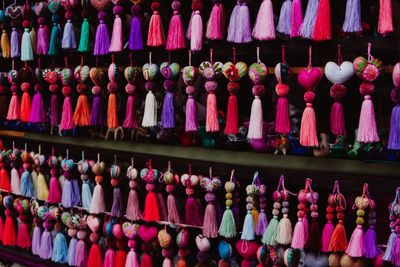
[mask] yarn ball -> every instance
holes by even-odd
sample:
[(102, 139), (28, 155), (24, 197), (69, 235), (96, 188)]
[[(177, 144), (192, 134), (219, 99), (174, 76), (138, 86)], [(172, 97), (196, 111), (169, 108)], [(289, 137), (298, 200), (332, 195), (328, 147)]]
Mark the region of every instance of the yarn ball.
[(180, 67), (178, 63), (173, 63), (163, 62), (160, 66), (160, 71), (162, 75), (165, 79), (169, 79), (171, 80), (176, 79), (180, 72)]
[(359, 89), (361, 94), (364, 96), (373, 94), (375, 90), (375, 87), (373, 83), (368, 82), (365, 82), (361, 83), (361, 84)]
[(171, 6), (172, 10), (177, 11), (180, 9), (181, 5), (181, 4), (180, 2), (175, 0), (175, 1), (172, 2)]
[(80, 65), (76, 67), (74, 71), (74, 78), (75, 78), (77, 82), (82, 83), (86, 82), (89, 76), (89, 70), (90, 70), (88, 66), (87, 65), (83, 65), (83, 66)]
[(161, 5), (158, 1), (153, 1), (151, 4), (151, 10), (154, 12), (159, 10)]
[(129, 66), (125, 68), (124, 72), (124, 76), (127, 82), (129, 83), (133, 83), (135, 81), (136, 75), (137, 75), (139, 71), (137, 67)]
[(240, 88), (240, 87), (239, 83), (235, 82), (231, 82), (233, 81), (229, 82), (227, 86), (227, 90), (232, 94), (235, 94)]
[(22, 91), (27, 92), (29, 91), (30, 87), (30, 83), (26, 82), (23, 82), (21, 85), (21, 87)]
[(306, 93), (305, 91), (304, 97), (304, 101), (307, 103), (312, 103), (314, 101), (315, 97), (315, 93), (312, 91), (307, 91)]
[(39, 206), (37, 209), (36, 214), (37, 212), (37, 215), (39, 218), (44, 220), (46, 217), (48, 211), (47, 207), (43, 206)]
[(174, 80), (170, 80), (168, 79), (163, 82), (163, 86), (166, 91), (170, 91), (174, 88), (175, 84), (175, 81)]
[(110, 5), (111, 1), (109, 0), (90, 0), (91, 5), (97, 10), (101, 13), (100, 11), (103, 11)]
[(113, 225), (112, 229), (112, 233), (116, 239), (122, 239), (124, 235), (124, 234), (121, 224), (117, 223)]
[(154, 81), (157, 77), (159, 73), (159, 67), (155, 64), (145, 63), (142, 68), (143, 76), (146, 81)]
[(226, 62), (222, 67), (222, 72), (225, 77), (230, 81), (238, 81), (246, 75), (248, 68), (246, 63), (242, 62), (238, 62), (235, 64), (234, 64), (231, 62)]
[(102, 83), (104, 75), (103, 71), (99, 68), (95, 67), (92, 67), (89, 72), (89, 75), (92, 81), (95, 85), (100, 85)]
[(232, 254), (232, 248), (230, 244), (224, 240), (220, 240), (218, 244), (218, 252), (222, 260), (228, 261), (230, 258)]
[(62, 212), (61, 217), (61, 221), (66, 225), (68, 222), (69, 221), (71, 220), (71, 213), (69, 212)]
[(344, 85), (340, 84), (334, 84), (330, 89), (330, 96), (335, 100), (343, 99), (347, 92), (347, 88)]
[(209, 239), (201, 235), (197, 235), (195, 239), (196, 245), (200, 252), (207, 252), (209, 251), (211, 247), (211, 243), (210, 243)]
[(250, 78), (254, 84), (259, 84), (265, 81), (266, 78), (268, 74), (268, 70), (267, 66), (263, 63), (254, 63), (249, 67), (248, 72), (248, 74)]
[(131, 167), (128, 167), (126, 176), (127, 176), (128, 179), (132, 180), (136, 180), (136, 179), (138, 175), (137, 169), (133, 166), (129, 166)]

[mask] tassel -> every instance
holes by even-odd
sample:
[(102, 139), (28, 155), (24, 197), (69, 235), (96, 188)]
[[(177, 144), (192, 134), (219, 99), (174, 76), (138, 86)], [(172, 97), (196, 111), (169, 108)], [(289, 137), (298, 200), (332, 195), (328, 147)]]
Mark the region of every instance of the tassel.
[(209, 18), (208, 22), (207, 22), (206, 37), (211, 40), (221, 40), (224, 38), (225, 32), (225, 12), (223, 6), (223, 1), (221, 0), (213, 0), (214, 4)]
[(249, 10), (246, 1), (238, 1), (232, 12), (228, 28), (228, 32), (227, 41), (235, 43), (248, 43), (252, 41), (252, 35), (250, 23), (250, 14)]
[(378, 32), (383, 35), (389, 34), (393, 32), (394, 28), (393, 28), (392, 7), (392, 2), (387, 0), (380, 0), (379, 3), (379, 13), (378, 28)]
[(107, 87), (110, 93), (108, 98), (107, 117), (107, 125), (109, 129), (115, 129), (119, 127), (119, 123), (117, 109), (117, 98), (115, 93), (118, 88), (118, 84), (114, 82), (110, 82)]
[(291, 30), (292, 18), (291, 19), (292, 1), (290, 0), (285, 0), (282, 5), (281, 7), (279, 19), (278, 24), (276, 30), (281, 33), (286, 35), (290, 35), (291, 34)]
[(87, 85), (83, 83), (79, 83), (77, 86), (77, 90), (80, 94), (77, 101), (74, 114), (73, 117), (73, 122), (76, 126), (85, 127), (89, 126), (90, 124), (90, 109), (88, 99), (85, 93), (86, 89), (87, 89)]
[(395, 104), (395, 105), (392, 110), (391, 115), (390, 129), (388, 145), (388, 149), (396, 150), (400, 150), (400, 89), (396, 88), (393, 88), (391, 92), (391, 99)]
[(295, 226), (293, 233), (293, 237), (291, 246), (295, 249), (303, 249), (305, 244), (306, 235), (305, 231), (305, 227), (302, 221), (304, 219), (299, 218), (299, 219)]
[(219, 235), (218, 234), (217, 215), (215, 206), (213, 202), (215, 201), (215, 195), (212, 193), (207, 193), (205, 197), (205, 198), (208, 203), (205, 210), (203, 225), (203, 236), (207, 237), (208, 238), (215, 238)]
[(113, 11), (115, 18), (114, 17), (113, 29), (111, 38), (111, 42), (109, 48), (109, 52), (121, 52), (123, 47), (122, 42), (123, 42), (122, 25), (121, 15), (123, 11), (123, 7), (117, 5), (113, 7)]
[(340, 103), (341, 98), (343, 98), (347, 90), (343, 85), (333, 85), (330, 90), (331, 97), (333, 98), (335, 102), (333, 104), (331, 109), (330, 122), (330, 127), (332, 134), (338, 135), (341, 136), (345, 136), (346, 134), (345, 120), (343, 106), (341, 102)]
[[(198, 128), (197, 117), (197, 109), (196, 102), (193, 95), (196, 89), (193, 85), (197, 77), (197, 69), (189, 65), (185, 67), (182, 71), (182, 77), (184, 84), (185, 82), (186, 87), (185, 91), (188, 96), (186, 103), (185, 112), (186, 117), (185, 118), (185, 132), (196, 132)], [(191, 59), (191, 51), (189, 54), (189, 62)]]
[(129, 220), (136, 221), (140, 220), (142, 218), (139, 205), (139, 200), (137, 190), (136, 192), (137, 182), (135, 181), (130, 181), (129, 185), (130, 185), (131, 188), (128, 199), (126, 211), (126, 216)]
[(49, 192), (48, 199), (47, 201), (51, 204), (56, 204), (60, 202), (61, 202), (62, 193), (61, 191), (59, 182), (56, 176), (56, 170), (57, 166), (53, 166), (55, 165), (57, 161), (55, 161), (52, 165), (51, 172), (50, 170), (51, 176), (49, 186)]
[(104, 195), (104, 191), (102, 186), (100, 183), (101, 179), (102, 181), (102, 176), (100, 176), (96, 175), (96, 185), (93, 192), (91, 204), (90, 205), (89, 212), (93, 214), (98, 214), (103, 212), (106, 210), (105, 206)]
[(181, 15), (179, 14), (179, 10), (181, 6), (181, 4), (178, 0), (174, 0), (171, 6), (173, 10), (173, 15), (170, 21), (166, 43), (166, 50), (171, 51), (179, 50), (182, 49), (186, 48), (185, 36), (184, 33), (182, 23)]
[(25, 20), (23, 22), (24, 32), (22, 36), (21, 49), (21, 61), (32, 61), (33, 59), (33, 50), (31, 41), (31, 37), (29, 32), (30, 22)]
[[(262, 139), (264, 135), (263, 134), (263, 128), (264, 124), (263, 117), (263, 110), (262, 106), (261, 97), (265, 91), (264, 85), (262, 84), (267, 76), (268, 70), (264, 63), (263, 63), (257, 58), (258, 62), (251, 65), (248, 72), (249, 76), (253, 83), (252, 92), (254, 96), (254, 99), (252, 103), (251, 110), (250, 119), (248, 129), (247, 138), (252, 139)], [(259, 55), (259, 48), (257, 48), (257, 55)]]
[(206, 107), (207, 105), (206, 114), (206, 131), (209, 132), (218, 132), (219, 130), (218, 114), (217, 109), (217, 101), (215, 93), (215, 91), (217, 88), (217, 83), (214, 81), (207, 81), (205, 85), (205, 87), (208, 93), (207, 98), (207, 102)]
[(32, 181), (34, 189), (35, 195), (36, 198), (37, 194), (38, 188), (37, 184), (39, 183), (37, 183), (38, 179), (38, 172), (37, 174), (36, 170), (33, 169), (31, 172)]
[(2, 32), (2, 33), (0, 41), (0, 46), (2, 51), (2, 55), (4, 59), (6, 59), (10, 58), (11, 54), (11, 52), (10, 41), (6, 30), (3, 27)]
[[(334, 231), (334, 225), (332, 224), (332, 220), (328, 219), (327, 223), (324, 225), (322, 233), (321, 247), (321, 251), (323, 252), (327, 252), (329, 251), (329, 247), (330, 241)], [(332, 216), (333, 218), (333, 214), (329, 214), (329, 216)], [(327, 216), (328, 217), (328, 213)]]
[(7, 120), (19, 120), (21, 115), (21, 105), (20, 100), (17, 94), (17, 86), (14, 82), (11, 86), (12, 96), (9, 105), (7, 116)]
[(164, 99), (163, 107), (161, 116), (162, 128), (167, 129), (171, 129), (175, 127), (175, 121), (174, 100), (174, 96), (171, 90), (173, 89), (174, 83), (172, 80), (167, 80), (165, 81), (164, 82), (164, 88), (166, 89), (166, 93)]
[(36, 84), (35, 84), (34, 88), (36, 92), (33, 98), (32, 102), (31, 111), (30, 115), (29, 122), (34, 123), (43, 123), (47, 121), (47, 117), (46, 113), (45, 108), (43, 97), (40, 90), (42, 89), (40, 84), (38, 83)]
[(27, 222), (28, 217), (26, 214), (20, 213), (19, 218), (20, 216), (20, 222), (18, 226), (17, 242), (16, 245), (20, 248), (25, 249), (29, 249), (31, 246), (30, 226)]
[(110, 39), (109, 34), (107, 27), (107, 26), (104, 21), (107, 15), (105, 12), (101, 11), (100, 13), (99, 11), (98, 17), (99, 23), (96, 32), (94, 49), (93, 54), (96, 56), (109, 54), (110, 43)]
[(290, 36), (291, 38), (300, 37), (300, 32), (303, 19), (302, 8), (301, 0), (293, 0), (291, 14), (291, 27)]
[(142, 25), (141, 16), (140, 18), (141, 7), (138, 5), (133, 5), (131, 8), (132, 19), (130, 28), (129, 41), (129, 49), (135, 51), (139, 51), (144, 49), (143, 40)]
[(111, 211), (111, 216), (116, 217), (122, 217), (123, 215), (123, 207), (121, 195), (121, 191), (119, 187), (114, 187), (113, 194), (113, 201)]
[(368, 143), (377, 142), (379, 141), (379, 137), (377, 132), (377, 128), (375, 118), (374, 106), (370, 96), (369, 94), (364, 96), (364, 100), (362, 104), (359, 121), (357, 137), (357, 141), (363, 143)]
[(82, 53), (86, 53), (90, 51), (91, 50), (90, 31), (90, 27), (88, 19), (85, 17), (84, 16), (83, 21), (81, 27), (80, 39), (79, 42), (78, 51)]
[(156, 47), (163, 46), (165, 43), (165, 38), (163, 25), (162, 20), (159, 14), (160, 4), (158, 1), (153, 1), (151, 5), (151, 10), (152, 8), (153, 13), (150, 19), (148, 32), (147, 45), (151, 47)]
[(125, 266), (126, 267), (138, 267), (140, 266), (138, 256), (134, 248), (131, 248), (127, 255)]
[(93, 243), (90, 249), (88, 257), (87, 266), (103, 266), (101, 251), (98, 245), (99, 244)]
[(32, 105), (31, 104), (31, 99), (29, 93), (30, 85), (31, 84), (27, 82), (23, 82), (21, 85), (21, 88), (23, 92), (21, 100), (21, 107), (20, 118), (22, 122), (29, 122)]
[(369, 259), (373, 259), (377, 258), (381, 253), (381, 250), (378, 248), (375, 229), (374, 230), (374, 225), (370, 225), (370, 226), (365, 235), (365, 257)]
[(241, 237), (242, 240), (254, 240), (254, 220), (250, 210), (249, 209), (246, 215), (243, 225), (243, 227)]
[(90, 208), (90, 204), (92, 200), (92, 196), (91, 187), (88, 180), (83, 180), (82, 187), (82, 207), (86, 209), (88, 209)]
[[(287, 213), (284, 213), (282, 218), (281, 218), (277, 227), (276, 234), (276, 242), (281, 245), (288, 245), (291, 243), (292, 239), (292, 225), (289, 218)], [(285, 206), (283, 209), (282, 207), (282, 212), (284, 212), (284, 211)], [(283, 201), (282, 205), (284, 203)]]
[(61, 34), (59, 22), (59, 19), (57, 15), (53, 15), (52, 17), (53, 25), (51, 32), (50, 39), (49, 48), (47, 54), (51, 56), (55, 56), (55, 55), (59, 54), (61, 46)]
[(311, 225), (309, 236), (307, 242), (307, 247), (311, 249), (318, 250), (321, 248), (321, 230), (319, 225), (315, 218), (313, 218), (313, 221)]
[(307, 2), (307, 6), (305, 14), (303, 21), (301, 25), (300, 33), (301, 37), (307, 39), (311, 39), (313, 36), (314, 29), (316, 24), (317, 12), (319, 5), (320, 0), (310, 0)]
[(18, 171), (15, 166), (16, 164), (16, 162), (12, 162), (13, 167), (11, 171), (10, 177), (11, 183), (11, 193), (18, 195), (21, 195), (21, 184), (20, 177)]
[[(76, 262), (75, 261), (77, 250), (77, 245), (78, 241), (76, 237), (74, 236), (72, 236), (70, 240), (68, 248), (67, 261), (68, 265), (73, 266), (77, 266)], [(76, 230), (74, 229), (70, 229), (74, 231)]]
[(153, 267), (153, 262), (152, 257), (148, 252), (144, 252), (141, 259), (140, 267)]
[(54, 239), (52, 255), (51, 261), (64, 264), (68, 262), (68, 247), (66, 239), (64, 235), (60, 230), (56, 235)]
[(38, 199), (43, 201), (47, 201), (48, 199), (49, 192), (47, 184), (46, 179), (43, 174), (43, 173), (39, 171), (39, 175), (38, 176), (36, 194), (37, 192), (37, 197)]
[(345, 17), (342, 29), (344, 33), (351, 33), (360, 32), (362, 31), (361, 14), (361, 4), (360, 0), (347, 0), (346, 5)]
[(308, 102), (304, 111), (303, 112), (301, 123), (300, 134), (300, 144), (304, 146), (313, 147), (319, 146), (318, 145), (318, 140), (316, 124), (316, 119), (314, 110), (311, 103)]
[(64, 27), (62, 39), (61, 43), (61, 47), (64, 49), (76, 49), (77, 45), (76, 43), (76, 39), (73, 25), (71, 21), (73, 16), (73, 13), (70, 11), (66, 11), (65, 15), (66, 23)]
[(289, 89), (288, 85), (284, 84), (278, 83), (275, 89), (278, 95), (277, 105), (276, 110), (276, 120), (275, 131), (278, 133), (286, 135), (286, 134), (290, 133), (290, 125), (289, 110), (289, 106), (287, 97), (288, 90), (286, 91), (287, 93), (278, 94), (282, 92), (282, 88), (284, 87), (288, 89)]
[(53, 244), (52, 235), (50, 231), (51, 225), (52, 224), (48, 221), (45, 221), (44, 224), (45, 231), (43, 233), (41, 237), (40, 248), (39, 257), (42, 259), (48, 260), (51, 259), (52, 255)]
[(142, 125), (144, 127), (153, 127), (157, 125), (157, 101), (155, 96), (152, 91), (153, 88), (149, 88), (149, 84), (152, 84), (152, 82), (146, 82), (146, 88), (148, 88), (148, 92), (146, 96), (145, 103)]
[(266, 190), (267, 190), (265, 185), (263, 184), (259, 186), (258, 190), (258, 194), (259, 198), (258, 198), (260, 210), (256, 223), (255, 232), (256, 235), (262, 237), (267, 228), (268, 224), (267, 216), (266, 215), (265, 210), (267, 207)]
[(40, 246), (42, 231), (39, 225), (39, 223), (40, 223), (38, 218), (34, 218), (35, 228), (34, 226), (32, 237), (32, 254), (38, 256), (39, 256), (40, 250)]
[(229, 100), (228, 99), (227, 117), (226, 121), (225, 134), (236, 134), (239, 132), (238, 123), (238, 109), (237, 98), (235, 94), (239, 89), (240, 85), (236, 82), (229, 82), (227, 88), (230, 93)]
[(277, 212), (277, 215), (274, 215), (272, 219), (270, 221), (266, 230), (263, 235), (261, 242), (265, 244), (265, 245), (274, 246), (276, 245), (277, 236), (278, 224), (279, 224), (278, 220), (279, 210), (275, 211), (275, 207), (273, 212)]
[[(93, 100), (92, 108), (90, 116), (90, 126), (103, 126), (104, 124), (105, 119), (103, 113), (102, 105), (102, 101), (100, 93), (101, 93), (101, 88), (98, 86), (94, 86), (96, 87), (100, 90), (95, 92)], [(93, 93), (93, 88), (92, 91)]]
[(33, 183), (32, 179), (31, 174), (28, 169), (29, 163), (24, 163), (24, 168), (25, 170), (21, 176), (21, 194), (26, 197), (30, 198), (35, 196), (35, 192)]
[[(125, 267), (126, 262), (127, 254), (124, 250), (121, 250), (124, 248), (120, 249), (119, 249), (116, 254), (115, 259), (115, 265), (113, 266), (118, 267)], [(118, 244), (118, 241), (117, 242)]]
[(11, 53), (11, 58), (15, 58), (20, 57), (19, 37), (19, 36), (16, 26), (17, 28), (17, 24), (16, 20), (11, 22), (12, 26), (12, 30), (10, 43)]
[(262, 2), (259, 9), (256, 20), (253, 30), (252, 35), (255, 39), (262, 41), (273, 40), (276, 38), (275, 33), (274, 18), (272, 1), (270, 0), (262, 0)]
[(347, 254), (351, 257), (363, 257), (365, 254), (364, 232), (362, 226), (363, 225), (357, 225), (351, 236), (348, 246), (346, 250), (346, 254)]
[(59, 128), (61, 130), (71, 130), (74, 128), (73, 117), (73, 110), (70, 95), (72, 93), (72, 89), (70, 86), (64, 85), (65, 86), (61, 89), (64, 95), (64, 100), (62, 109), (61, 120)]
[(393, 248), (396, 238), (396, 234), (393, 228), (392, 230), (387, 243), (385, 252), (383, 256), (383, 260), (386, 261), (391, 262), (394, 256), (393, 252)]
[(17, 236), (15, 224), (14, 219), (13, 219), (11, 210), (8, 208), (6, 208), (5, 213), (6, 217), (3, 230), (2, 243), (4, 246), (8, 246), (12, 247), (16, 245), (17, 243)]
[(77, 234), (77, 236), (79, 240), (76, 245), (75, 260), (75, 265), (78, 267), (83, 267), (87, 266), (87, 260), (88, 262), (87, 253), (87, 247), (85, 241), (84, 242), (86, 235), (86, 231), (82, 230), (79, 230)]
[(47, 55), (48, 49), (49, 51), (49, 39), (48, 34), (45, 28), (45, 18), (43, 17), (39, 17), (38, 20), (39, 28), (37, 34), (37, 39), (36, 54), (39, 55)]
[(125, 88), (125, 90), (129, 95), (127, 101), (125, 119), (123, 125), (124, 128), (131, 129), (135, 129), (138, 127), (138, 123), (135, 110), (136, 103), (135, 102), (135, 92), (136, 88), (135, 86), (131, 84), (127, 84)]
[(393, 256), (392, 263), (396, 266), (400, 266), (400, 237), (399, 234), (394, 242), (393, 249)]
[[(48, 82), (50, 83), (49, 87), (49, 91), (52, 93), (50, 107), (50, 123), (53, 127), (58, 125), (59, 119), (59, 103), (58, 94), (59, 86), (57, 83), (57, 79), (49, 77), (51, 78), (49, 78)], [(58, 78), (58, 72), (56, 77)], [(50, 79), (52, 79), (54, 80), (50, 80)]]
[(201, 226), (202, 226), (204, 220), (202, 215), (201, 212), (201, 205), (197, 199), (195, 199), (193, 195), (188, 195), (185, 206), (185, 223), (190, 225)]
[(328, 0), (320, 0), (317, 13), (315, 25), (312, 37), (314, 41), (325, 41), (330, 40), (332, 39), (331, 18), (331, 14), (330, 1)]
[(63, 187), (62, 192), (62, 198), (61, 202), (65, 208), (69, 208), (73, 206), (73, 201), (72, 197), (73, 193), (72, 174), (70, 171), (72, 171), (73, 165), (69, 165), (70, 163), (74, 163), (70, 160), (66, 159), (62, 160), (61, 165), (64, 171), (64, 176), (65, 178)]
[[(168, 222), (169, 221), (174, 224), (175, 223), (181, 223), (181, 221), (179, 213), (177, 206), (177, 201), (171, 190), (167, 198)], [(167, 186), (167, 191), (168, 189), (168, 184)]]
[(224, 212), (223, 215), (218, 232), (219, 234), (220, 235), (226, 238), (232, 238), (236, 236), (237, 235), (235, 219), (233, 215), (233, 213), (230, 207), (227, 207)]
[(192, 51), (201, 51), (202, 47), (203, 28), (203, 24), (201, 14), (202, 4), (201, 0), (192, 0), (192, 15), (189, 24), (187, 32), (187, 37), (190, 41), (190, 47)]
[(8, 173), (5, 168), (5, 163), (0, 163), (0, 189), (6, 192), (11, 192), (11, 186), (10, 179)]
[(103, 267), (114, 267), (115, 257), (115, 252), (112, 248), (108, 248), (105, 254), (104, 263)]
[(143, 220), (147, 222), (154, 221), (159, 221), (160, 219), (159, 205), (157, 199), (156, 194), (152, 191), (149, 190), (145, 198), (145, 206), (143, 216)]
[(36, 53), (37, 49), (37, 34), (34, 27), (32, 25), (30, 32), (29, 31), (31, 41), (31, 45), (32, 47), (33, 53)]

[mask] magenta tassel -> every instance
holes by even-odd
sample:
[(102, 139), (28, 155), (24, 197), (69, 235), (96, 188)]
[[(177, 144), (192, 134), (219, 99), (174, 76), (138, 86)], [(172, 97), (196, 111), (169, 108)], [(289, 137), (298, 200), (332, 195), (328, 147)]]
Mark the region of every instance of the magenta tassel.
[(197, 113), (196, 102), (193, 97), (192, 95), (188, 95), (188, 98), (186, 104), (186, 110), (185, 115), (186, 113), (185, 130), (187, 132), (193, 132), (197, 131)]
[(83, 241), (85, 240), (79, 240), (76, 247), (75, 262), (76, 266), (79, 267), (86, 267), (87, 263), (87, 247), (85, 242)]
[(138, 127), (138, 123), (135, 111), (135, 96), (131, 94), (128, 97), (126, 111), (125, 119), (123, 125), (124, 128), (131, 129), (136, 128)]
[(122, 217), (123, 215), (123, 206), (122, 202), (121, 191), (119, 187), (115, 187), (113, 191), (113, 201), (111, 211), (111, 216), (116, 217)]
[(324, 226), (322, 233), (321, 247), (321, 251), (324, 252), (328, 252), (329, 250), (329, 245), (334, 229), (334, 225), (331, 223), (333, 222), (329, 220)]
[(371, 95), (366, 95), (362, 104), (359, 121), (358, 132), (357, 137), (357, 141), (363, 143), (367, 143), (378, 142), (379, 138), (377, 130), (376, 122), (375, 118), (374, 105), (371, 99)]
[(302, 5), (301, 0), (293, 0), (292, 6), (291, 17), (291, 28), (290, 37), (293, 38), (302, 36), (300, 34), (300, 32), (303, 18), (302, 11)]
[(399, 266), (400, 266), (400, 236), (398, 233), (396, 240), (394, 241), (393, 248), (393, 257), (392, 262), (396, 267)]
[(202, 226), (203, 222), (203, 217), (201, 213), (201, 205), (198, 200), (191, 196), (190, 195), (186, 201), (185, 210), (185, 223), (191, 225)]
[(122, 27), (122, 23), (120, 15), (122, 14), (123, 10), (124, 9), (120, 6), (114, 6), (113, 11), (115, 17), (113, 25), (113, 29), (112, 33), (111, 42), (109, 47), (109, 51), (112, 52), (121, 52), (123, 47), (123, 43), (122, 45), (123, 40)]
[(182, 20), (179, 11), (181, 4), (179, 1), (176, 0), (172, 2), (173, 15), (170, 21), (167, 38), (166, 43), (166, 49), (171, 51), (172, 50), (178, 50), (183, 49), (186, 47), (184, 31), (183, 32)]
[(363, 225), (357, 225), (351, 236), (348, 246), (346, 250), (346, 254), (347, 254), (351, 257), (363, 257), (365, 254), (365, 247), (364, 232), (362, 226)]
[(336, 101), (333, 104), (331, 109), (330, 122), (331, 133), (335, 135), (339, 135), (342, 136), (346, 135), (345, 120), (342, 102)]
[(44, 25), (44, 18), (41, 17), (38, 19), (39, 25), (40, 23), (39, 28), (37, 32), (37, 42), (36, 53), (39, 55), (47, 55), (48, 50), (49, 40), (48, 34), (45, 29), (43, 23)]
[(55, 92), (54, 94), (52, 94), (50, 110), (50, 122), (52, 126), (58, 125), (58, 119), (59, 115), (58, 106), (58, 96)]
[(30, 116), (30, 122), (33, 123), (42, 123), (47, 121), (47, 119), (45, 109), (44, 102), (42, 94), (38, 91), (37, 91), (34, 96), (32, 102), (32, 106)]
[(224, 38), (225, 26), (225, 14), (224, 9), (222, 4), (223, 0), (216, 0), (212, 9), (207, 25), (206, 33), (206, 37), (211, 40), (221, 40)]
[(290, 131), (289, 107), (289, 106), (287, 97), (278, 97), (277, 103), (276, 114), (276, 119), (275, 130), (277, 133), (284, 134), (288, 134)]

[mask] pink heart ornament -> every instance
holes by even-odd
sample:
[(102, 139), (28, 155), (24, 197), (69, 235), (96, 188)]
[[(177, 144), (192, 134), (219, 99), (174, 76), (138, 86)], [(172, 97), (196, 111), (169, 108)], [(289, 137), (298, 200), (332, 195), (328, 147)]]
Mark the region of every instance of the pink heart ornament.
[(210, 241), (205, 237), (201, 235), (197, 235), (195, 239), (196, 245), (198, 247), (199, 251), (204, 252), (208, 252), (210, 250), (211, 246)]
[(91, 231), (95, 233), (96, 232), (98, 232), (100, 226), (100, 222), (98, 218), (92, 215), (89, 215), (87, 218), (87, 224)]
[(305, 68), (301, 69), (298, 74), (298, 83), (303, 87), (308, 90), (312, 90), (316, 88), (321, 80), (322, 78), (322, 72), (320, 68), (316, 67), (312, 67), (311, 69)]
[(340, 66), (336, 63), (331, 61), (332, 62), (328, 62), (325, 66), (325, 75), (328, 80), (333, 84), (343, 84), (347, 81), (353, 76), (354, 72), (354, 70), (352, 62), (346, 61), (342, 62)]
[(395, 65), (392, 73), (392, 77), (393, 83), (395, 86), (396, 87), (400, 87), (400, 62)]
[(152, 242), (157, 239), (157, 237), (158, 231), (156, 227), (149, 227), (144, 225), (140, 225), (138, 230), (138, 234), (139, 236), (145, 243)]

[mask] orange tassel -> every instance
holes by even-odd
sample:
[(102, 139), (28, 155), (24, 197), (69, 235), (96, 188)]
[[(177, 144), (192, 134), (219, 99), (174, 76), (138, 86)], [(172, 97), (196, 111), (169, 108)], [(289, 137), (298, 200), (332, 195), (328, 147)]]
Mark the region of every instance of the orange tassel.
[(31, 110), (31, 99), (29, 93), (25, 92), (24, 92), (22, 96), (21, 103), (21, 121), (24, 122), (29, 122)]
[(346, 250), (347, 248), (347, 242), (346, 231), (342, 221), (339, 221), (337, 225), (336, 226), (331, 238), (329, 245), (329, 251), (336, 252), (342, 252)]
[(89, 126), (90, 122), (90, 110), (88, 100), (86, 95), (84, 94), (80, 94), (78, 98), (74, 114), (73, 119), (74, 124), (78, 126)]
[(108, 100), (107, 120), (108, 129), (109, 128), (118, 128), (119, 126), (119, 121), (118, 121), (116, 97), (115, 93), (110, 93)]

